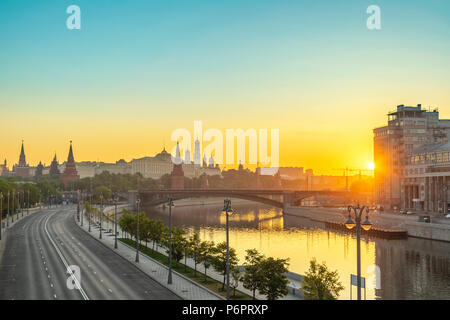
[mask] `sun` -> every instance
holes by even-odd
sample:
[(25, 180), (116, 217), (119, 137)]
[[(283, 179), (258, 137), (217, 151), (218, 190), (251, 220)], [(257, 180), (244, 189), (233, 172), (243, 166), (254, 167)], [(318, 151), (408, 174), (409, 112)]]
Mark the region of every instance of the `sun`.
[(370, 170), (374, 170), (375, 168), (375, 164), (372, 162), (371, 161), (368, 165), (368, 167)]

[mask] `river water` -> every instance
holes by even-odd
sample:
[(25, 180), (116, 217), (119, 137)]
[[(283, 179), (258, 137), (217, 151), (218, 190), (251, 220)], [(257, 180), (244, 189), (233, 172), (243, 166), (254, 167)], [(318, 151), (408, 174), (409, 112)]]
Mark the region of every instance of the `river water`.
[[(243, 263), (246, 249), (255, 248), (266, 255), (278, 258), (289, 258), (289, 270), (303, 275), (308, 269), (310, 260), (314, 257), (320, 262), (325, 262), (330, 269), (337, 270), (341, 281), (345, 288), (340, 295), (340, 299), (350, 299), (350, 274), (356, 274), (356, 240), (354, 235), (326, 229), (322, 223), (303, 218), (283, 215), (280, 209), (241, 200), (233, 200), (233, 213), (230, 217), (230, 246), (235, 249), (241, 264)], [(376, 238), (363, 238), (361, 242), (361, 275), (367, 279), (366, 299), (450, 299), (450, 243), (413, 238), (402, 240), (388, 240)], [(223, 199), (206, 199), (193, 202), (179, 201), (173, 209), (173, 225), (186, 228), (189, 233), (195, 231), (199, 233), (202, 240), (208, 240), (216, 243), (225, 241), (225, 216), (221, 211)], [(168, 226), (168, 209), (152, 207), (146, 209), (149, 218), (162, 220)], [(352, 298), (356, 299), (356, 287), (352, 288)], [(364, 300), (364, 288), (361, 294)]]

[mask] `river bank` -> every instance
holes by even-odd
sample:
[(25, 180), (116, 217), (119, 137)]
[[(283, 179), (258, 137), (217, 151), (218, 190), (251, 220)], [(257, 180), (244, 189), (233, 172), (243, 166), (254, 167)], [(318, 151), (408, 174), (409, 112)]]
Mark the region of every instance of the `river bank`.
[[(383, 229), (402, 230), (406, 231), (408, 236), (426, 239), (450, 242), (450, 225), (442, 223), (431, 223), (419, 222), (419, 216), (415, 215), (404, 215), (391, 213), (369, 212), (369, 218), (375, 228), (376, 227)], [(299, 207), (286, 207), (283, 213), (287, 215), (303, 217), (322, 222), (343, 223), (347, 217), (347, 212), (341, 209), (333, 208), (321, 208)]]

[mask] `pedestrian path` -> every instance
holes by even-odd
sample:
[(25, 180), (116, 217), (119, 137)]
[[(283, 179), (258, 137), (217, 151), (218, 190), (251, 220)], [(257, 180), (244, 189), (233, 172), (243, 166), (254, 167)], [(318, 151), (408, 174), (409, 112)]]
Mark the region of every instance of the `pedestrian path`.
[[(298, 291), (300, 284), (295, 276), (290, 276), (291, 273), (288, 273), (289, 287), (289, 293), (279, 300), (298, 300), (302, 299), (302, 295)], [(168, 271), (167, 267), (154, 260), (149, 257), (145, 256), (147, 260), (144, 264), (147, 263), (150, 265), (157, 263), (159, 267), (151, 270), (150, 275), (155, 278), (163, 279), (162, 284), (167, 285), (167, 277)], [(126, 253), (128, 260), (134, 263), (136, 254), (135, 253), (135, 248), (132, 248), (118, 240), (119, 253), (125, 247), (127, 248)], [(206, 275), (220, 282), (223, 282), (223, 276), (211, 267), (207, 269)], [(105, 243), (112, 247), (114, 246), (114, 238), (113, 233), (109, 233), (108, 236), (102, 237), (108, 239), (103, 239)], [(193, 269), (195, 268), (195, 261), (191, 258), (183, 258), (181, 262), (185, 264)], [(236, 289), (252, 297), (252, 292), (244, 287), (240, 281)], [(167, 256), (167, 249), (162, 246), (155, 245), (155, 251), (156, 251)], [(202, 264), (197, 264), (197, 269), (199, 273), (204, 274), (204, 268)], [(255, 298), (259, 300), (266, 300), (266, 297), (256, 292)], [(109, 212), (114, 210), (114, 207), (109, 207), (104, 209), (104, 213)], [(117, 228), (119, 236), (123, 234), (118, 224)], [(95, 231), (98, 239), (99, 228), (95, 226)], [(234, 290), (230, 287), (231, 295)], [(87, 230), (86, 224), (84, 224), (84, 229)], [(104, 228), (108, 225), (104, 222)], [(233, 281), (230, 275), (230, 283)], [(195, 283), (196, 287), (201, 285)], [(191, 280), (186, 278), (190, 282), (194, 282)], [(113, 227), (111, 226), (106, 228), (108, 229)], [(175, 279), (173, 279), (173, 283), (175, 284)], [(208, 291), (205, 287), (201, 287)], [(203, 299), (201, 298), (193, 298), (196, 299)], [(184, 276), (178, 275), (184, 278)], [(184, 288), (180, 290), (186, 290)], [(152, 262), (151, 264), (148, 260)]]
[[(118, 249), (114, 249), (114, 237), (112, 233), (107, 233), (103, 232), (102, 239), (99, 239), (99, 227), (92, 224), (90, 234), (99, 241), (113, 250), (118, 254), (132, 263), (142, 271), (161, 284), (184, 299), (189, 300), (220, 300), (224, 298), (204, 287), (199, 285), (175, 271), (172, 271), (172, 285), (167, 285), (168, 273), (168, 268), (157, 261), (140, 252), (139, 264), (135, 262), (136, 253), (135, 249), (119, 241), (118, 242)], [(88, 232), (88, 224), (85, 219), (82, 227), (77, 221), (77, 223), (84, 231)]]

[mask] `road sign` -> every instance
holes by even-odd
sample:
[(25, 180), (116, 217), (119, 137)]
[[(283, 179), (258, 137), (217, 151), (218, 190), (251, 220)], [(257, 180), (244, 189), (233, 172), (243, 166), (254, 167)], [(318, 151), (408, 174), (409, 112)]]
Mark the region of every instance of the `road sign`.
[[(350, 289), (350, 300), (352, 300), (352, 287), (354, 286), (358, 286), (357, 281), (357, 275), (355, 275), (351, 274)], [(366, 294), (365, 279), (364, 277), (360, 277), (360, 287), (363, 288), (364, 288), (364, 301), (366, 298)]]

